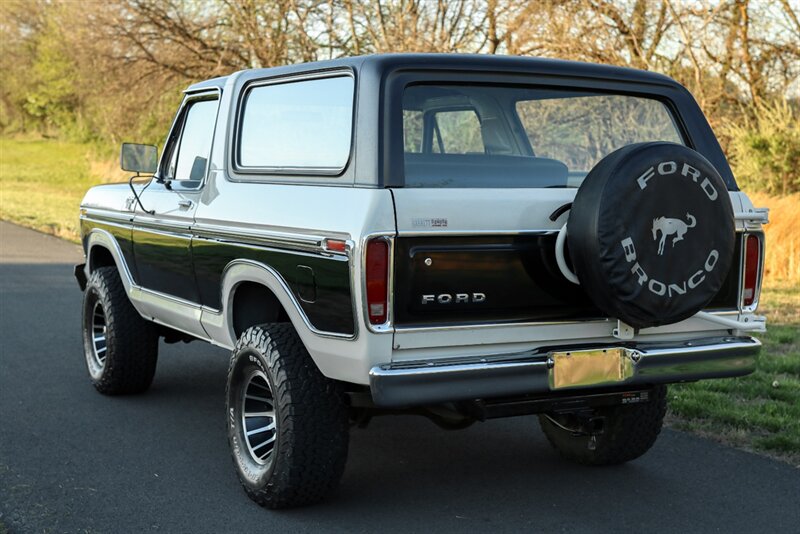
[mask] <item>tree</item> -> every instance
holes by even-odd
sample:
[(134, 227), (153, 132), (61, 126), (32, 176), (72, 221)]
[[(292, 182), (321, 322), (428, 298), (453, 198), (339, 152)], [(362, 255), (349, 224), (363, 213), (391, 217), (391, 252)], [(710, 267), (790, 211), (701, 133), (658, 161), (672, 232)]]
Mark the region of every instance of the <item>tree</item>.
[(453, 52), (532, 55), (604, 63), (664, 72), (690, 88), (726, 146), (728, 138), (727, 122), (756, 121), (757, 105), (800, 92), (800, 7), (792, 0), (399, 0), (85, 0), (7, 0), (0, 3), (0, 32), (4, 52), (0, 56), (0, 126), (3, 130), (26, 127), (84, 130), (115, 142), (124, 137), (158, 142), (180, 97), (180, 89), (195, 81), (247, 69), (377, 52)]
[(742, 123), (729, 123), (725, 132), (730, 137), (729, 151), (734, 171), (741, 186), (746, 189), (782, 195), (800, 192), (800, 112), (797, 107), (784, 99), (771, 102), (761, 102), (756, 105), (753, 119), (746, 118)]

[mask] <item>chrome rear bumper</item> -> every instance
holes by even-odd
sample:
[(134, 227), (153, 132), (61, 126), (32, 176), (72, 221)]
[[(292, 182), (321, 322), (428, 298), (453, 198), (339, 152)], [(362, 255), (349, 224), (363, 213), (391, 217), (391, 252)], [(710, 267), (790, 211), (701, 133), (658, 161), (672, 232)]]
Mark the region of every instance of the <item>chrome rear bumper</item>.
[[(370, 385), (374, 404), (383, 407), (407, 407), (463, 400), (499, 398), (517, 395), (546, 393), (550, 391), (549, 377), (552, 361), (548, 352), (572, 349), (577, 347), (552, 347), (545, 349), (521, 353), (490, 356), (474, 359), (439, 363), (413, 362), (376, 366), (370, 370)], [(623, 347), (633, 362), (633, 375), (623, 382), (616, 382), (613, 386), (639, 386), (680, 382), (704, 379), (742, 376), (753, 372), (761, 344), (757, 339), (745, 336), (739, 337), (726, 336), (691, 340), (683, 342), (620, 344), (608, 346)], [(595, 385), (592, 389), (603, 387)]]

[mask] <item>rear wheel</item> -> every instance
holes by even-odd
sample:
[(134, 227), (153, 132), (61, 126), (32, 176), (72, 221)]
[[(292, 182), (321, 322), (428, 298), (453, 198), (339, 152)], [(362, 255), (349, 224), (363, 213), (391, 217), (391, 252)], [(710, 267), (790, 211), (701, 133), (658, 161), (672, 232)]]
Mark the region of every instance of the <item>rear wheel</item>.
[(95, 270), (88, 279), (83, 300), (83, 335), (86, 364), (93, 385), (99, 392), (109, 395), (138, 393), (147, 390), (152, 383), (157, 363), (158, 333), (154, 324), (142, 318), (130, 303), (116, 268), (112, 267), (103, 267)]
[(232, 354), (226, 394), (229, 444), (240, 481), (247, 495), (257, 503), (268, 508), (285, 508), (309, 504), (322, 500), (337, 487), (345, 467), (349, 437), (349, 413), (340, 387), (319, 371), (291, 325), (278, 323), (252, 327), (242, 334)]
[(626, 405), (596, 410), (592, 417), (602, 424), (602, 431), (592, 435), (574, 414), (543, 414), (539, 416), (541, 428), (551, 444), (565, 459), (586, 465), (611, 465), (624, 463), (635, 459), (646, 453), (654, 444), (660, 432), (666, 411), (666, 386), (657, 386), (652, 391), (649, 403)]

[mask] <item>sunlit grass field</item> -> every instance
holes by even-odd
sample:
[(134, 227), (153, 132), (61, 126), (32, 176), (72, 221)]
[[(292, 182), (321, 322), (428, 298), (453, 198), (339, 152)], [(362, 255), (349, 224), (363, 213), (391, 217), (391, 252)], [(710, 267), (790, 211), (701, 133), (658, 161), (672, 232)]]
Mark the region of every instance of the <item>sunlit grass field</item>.
[(0, 219), (11, 221), (31, 228), (77, 242), (79, 238), (79, 205), (87, 189), (93, 185), (114, 179), (121, 180), (122, 175), (108, 163), (100, 164), (93, 157), (94, 151), (90, 145), (50, 140), (23, 140), (0, 138)]
[[(767, 250), (767, 278), (759, 312), (768, 316), (768, 332), (760, 337), (765, 345), (756, 373), (739, 379), (705, 381), (672, 387), (670, 394), (670, 422), (673, 426), (695, 432), (744, 448), (766, 452), (800, 466), (800, 273), (800, 195), (780, 198), (751, 194), (756, 206), (771, 206), (770, 223), (766, 228)], [(78, 206), (86, 190), (94, 184), (110, 181), (119, 181), (125, 177), (113, 162), (97, 163), (94, 150), (89, 145), (49, 140), (0, 139), (0, 218), (78, 242)]]

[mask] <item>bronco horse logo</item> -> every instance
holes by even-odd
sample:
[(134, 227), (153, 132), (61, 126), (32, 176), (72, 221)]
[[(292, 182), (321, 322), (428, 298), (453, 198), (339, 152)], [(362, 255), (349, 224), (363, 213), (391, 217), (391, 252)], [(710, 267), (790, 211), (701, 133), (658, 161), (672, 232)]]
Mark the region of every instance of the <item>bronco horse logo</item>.
[(689, 224), (679, 219), (672, 218), (658, 217), (653, 220), (652, 232), (654, 240), (658, 239), (658, 232), (661, 231), (661, 237), (658, 249), (658, 255), (663, 255), (666, 239), (669, 236), (675, 234), (675, 236), (672, 240), (672, 246), (674, 247), (675, 243), (682, 240), (688, 229), (696, 226), (696, 218), (687, 212), (687, 220), (690, 220)]

